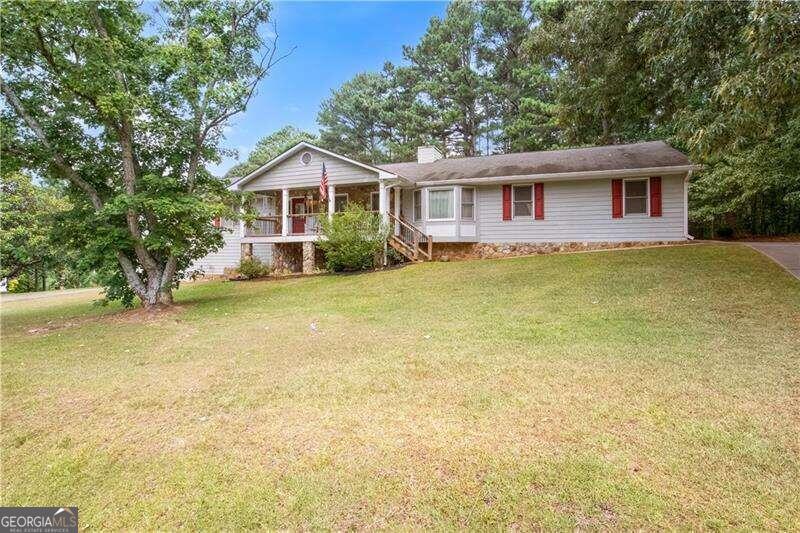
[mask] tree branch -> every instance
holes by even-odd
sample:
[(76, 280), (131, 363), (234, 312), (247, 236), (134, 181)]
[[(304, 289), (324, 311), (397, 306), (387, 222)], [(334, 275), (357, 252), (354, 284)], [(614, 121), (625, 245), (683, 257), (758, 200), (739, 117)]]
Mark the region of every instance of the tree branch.
[(0, 88), (8, 102), (20, 118), (21, 118), (50, 153), (55, 166), (63, 176), (87, 194), (95, 210), (98, 211), (103, 208), (103, 202), (97, 191), (93, 186), (78, 175), (78, 174), (55, 149), (47, 137), (44, 131), (36, 119), (27, 111), (10, 86), (9, 86), (0, 78)]
[[(140, 167), (135, 152), (133, 139), (134, 135), (132, 122), (129, 117), (121, 112), (119, 125), (117, 132), (122, 153), (123, 173), (123, 183), (127, 194), (131, 196), (136, 194), (137, 171)], [(149, 277), (157, 277), (159, 269), (157, 262), (144, 246), (139, 221), (139, 215), (134, 209), (129, 208), (126, 213), (126, 220), (129, 231), (134, 240), (134, 250), (139, 261), (147, 272)], [(89, 8), (96, 30), (108, 48), (110, 38), (105, 23), (100, 15), (96, 4), (90, 3)], [(123, 74), (117, 68), (113, 69), (115, 79), (122, 89), (128, 91), (127, 83)]]

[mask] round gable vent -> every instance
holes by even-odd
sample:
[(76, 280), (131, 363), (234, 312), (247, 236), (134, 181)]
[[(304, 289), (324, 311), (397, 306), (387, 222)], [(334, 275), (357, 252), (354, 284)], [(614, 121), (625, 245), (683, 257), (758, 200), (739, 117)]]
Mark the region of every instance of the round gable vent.
[(302, 154), (300, 158), (300, 162), (304, 165), (309, 165), (312, 161), (312, 155), (311, 153), (307, 151)]

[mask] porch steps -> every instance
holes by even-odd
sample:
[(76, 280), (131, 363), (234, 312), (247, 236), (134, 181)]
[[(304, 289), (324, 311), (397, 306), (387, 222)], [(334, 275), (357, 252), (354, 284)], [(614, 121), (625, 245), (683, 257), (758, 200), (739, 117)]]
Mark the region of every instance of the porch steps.
[(432, 237), (426, 234), (421, 230), (403, 218), (390, 213), (389, 216), (394, 223), (394, 231), (388, 240), (388, 244), (394, 249), (408, 259), (415, 262), (432, 259)]
[(409, 260), (413, 262), (419, 262), (422, 260), (415, 256), (413, 248), (409, 246), (395, 236), (391, 236), (388, 240), (388, 244), (394, 249)]

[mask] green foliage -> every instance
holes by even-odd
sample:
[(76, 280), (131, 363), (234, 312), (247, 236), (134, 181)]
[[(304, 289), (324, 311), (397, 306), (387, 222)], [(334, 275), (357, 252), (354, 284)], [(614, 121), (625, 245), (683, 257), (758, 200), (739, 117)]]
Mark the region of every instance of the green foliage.
[(343, 212), (336, 213), (330, 221), (326, 216), (322, 218), (320, 224), (323, 238), (316, 243), (325, 253), (326, 267), (332, 271), (354, 271), (370, 269), (376, 267), (376, 261), (381, 257), (389, 231), (388, 226), (384, 224), (380, 215), (366, 210), (361, 206), (355, 203), (349, 203)]
[(442, 139), (448, 152), (468, 156), (478, 154), (478, 139), (485, 121), (485, 78), (479, 70), (477, 62), (479, 15), (476, 4), (469, 1), (457, 0), (449, 4), (444, 20), (434, 16), (430, 21), (427, 31), (415, 46), (406, 46), (403, 50), (405, 58), (410, 62), (414, 90), (420, 99), (429, 103), (433, 112), (431, 127), (435, 137)]
[(18, 172), (5, 172), (0, 178), (0, 277), (15, 280), (15, 291), (20, 292), (85, 286), (95, 283), (94, 273), (82, 263), (80, 251), (66, 244), (59, 231), (62, 219), (72, 207), (61, 189), (45, 184), (37, 184), (26, 174)]
[(263, 43), (261, 27), (269, 20), (270, 5), (260, 0), (232, 2), (167, 0), (155, 6), (157, 16), (150, 18), (132, 1), (82, 2), (4, 1), (2, 16), (4, 55), (2, 90), (6, 103), (0, 112), (4, 169), (23, 169), (64, 187), (72, 207), (59, 222), (63, 242), (78, 250), (85, 267), (96, 271), (107, 288), (107, 295), (131, 303), (133, 294), (146, 305), (171, 302), (171, 292), (191, 262), (222, 245), (221, 230), (211, 225), (213, 217), (237, 218), (239, 199), (231, 195), (222, 183), (207, 172), (204, 165), (219, 161), (222, 131), (230, 117), (244, 110), (257, 84), (274, 62), (274, 43)]
[(238, 268), (238, 271), (241, 276), (247, 279), (253, 279), (267, 276), (271, 270), (258, 259), (254, 257), (242, 259)]
[(382, 110), (391, 81), (381, 73), (363, 73), (344, 83), (341, 88), (333, 91), (329, 99), (322, 102), (318, 117), (318, 121), (321, 127), (320, 142), (329, 149), (362, 161), (373, 162), (382, 162), (388, 160), (382, 143), (385, 139), (384, 127), (382, 121)]
[(477, 50), (479, 62), (486, 70), (483, 82), (485, 87), (488, 109), (487, 128), (492, 136), (497, 151), (514, 152), (548, 149), (559, 142), (558, 128), (555, 119), (554, 90), (550, 72), (553, 67), (548, 57), (534, 58), (530, 51), (530, 30), (539, 20), (539, 6), (525, 1), (514, 0), (501, 2), (489, 1), (481, 2), (479, 16), (480, 32)]
[(252, 172), (270, 160), (279, 155), (296, 144), (303, 141), (317, 142), (316, 135), (298, 129), (293, 126), (288, 125), (261, 139), (256, 143), (255, 147), (246, 160), (234, 166), (226, 173), (225, 177), (230, 180), (243, 177)]
[(56, 216), (70, 207), (69, 203), (52, 187), (36, 186), (28, 175), (16, 172), (2, 174), (0, 181), (0, 278), (15, 278), (27, 269), (34, 267), (47, 268), (58, 261), (60, 253), (60, 248), (52, 235), (52, 229)]

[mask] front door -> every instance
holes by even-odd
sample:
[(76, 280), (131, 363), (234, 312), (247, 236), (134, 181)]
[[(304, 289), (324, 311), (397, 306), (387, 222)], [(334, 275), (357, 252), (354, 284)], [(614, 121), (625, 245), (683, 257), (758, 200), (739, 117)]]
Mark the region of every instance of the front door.
[[(306, 207), (305, 198), (291, 198), (291, 214), (296, 215), (306, 215)], [(305, 234), (305, 216), (292, 216), (292, 234)]]

